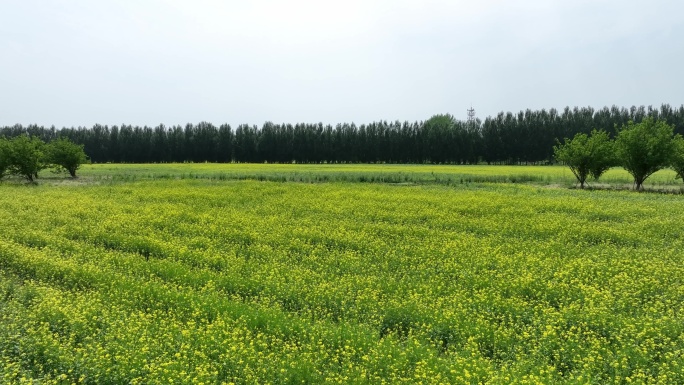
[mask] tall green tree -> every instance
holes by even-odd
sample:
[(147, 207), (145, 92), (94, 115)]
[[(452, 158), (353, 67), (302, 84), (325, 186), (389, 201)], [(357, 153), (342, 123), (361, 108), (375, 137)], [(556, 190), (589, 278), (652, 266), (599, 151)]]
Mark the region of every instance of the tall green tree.
[(427, 161), (437, 163), (447, 163), (454, 157), (458, 155), (457, 153), (459, 150), (456, 146), (453, 138), (456, 125), (456, 119), (451, 114), (436, 114), (423, 123), (423, 127), (425, 143), (423, 148), (425, 153), (428, 157)]
[(619, 162), (633, 177), (636, 190), (642, 190), (644, 181), (651, 175), (659, 170), (670, 166), (676, 144), (673, 138), (674, 127), (661, 120), (656, 120), (650, 117), (646, 117), (638, 125), (631, 121), (622, 127), (616, 139), (616, 153)]
[(231, 126), (227, 124), (224, 124), (219, 127), (218, 134), (218, 161), (225, 163), (231, 162), (233, 158), (233, 132)]
[(47, 161), (59, 169), (67, 170), (72, 178), (76, 178), (76, 172), (80, 167), (83, 164), (87, 162), (87, 157), (84, 151), (84, 146), (75, 144), (66, 138), (62, 137), (50, 143), (46, 147)]
[(583, 133), (578, 133), (570, 140), (566, 138), (563, 144), (559, 144), (553, 148), (556, 160), (566, 164), (571, 170), (577, 179), (582, 189), (584, 188), (587, 178), (591, 175), (596, 181), (606, 171), (616, 163), (614, 155), (613, 143), (606, 132), (593, 130), (590, 135)]

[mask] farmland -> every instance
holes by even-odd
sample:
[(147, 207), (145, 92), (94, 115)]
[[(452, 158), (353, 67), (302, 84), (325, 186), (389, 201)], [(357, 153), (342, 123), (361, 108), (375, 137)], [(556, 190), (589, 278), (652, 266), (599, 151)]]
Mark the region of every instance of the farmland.
[[(93, 165), (84, 167), (76, 181), (46, 175), (36, 186), (6, 180), (0, 186), (0, 383), (205, 383), (679, 383), (684, 383), (684, 205), (682, 195), (570, 189), (575, 177), (561, 167), (334, 165), (243, 165), (179, 164), (175, 165)], [(627, 187), (632, 181), (623, 170), (610, 170), (601, 181), (608, 186)], [(645, 188), (676, 185), (673, 171), (661, 171), (648, 180)]]
[[(529, 183), (539, 185), (559, 185), (572, 188), (577, 182), (569, 169), (563, 166), (540, 166), (434, 165), (341, 164), (302, 165), (298, 164), (222, 164), (201, 163), (197, 164), (107, 164), (86, 165), (80, 173), (86, 180), (95, 182), (152, 180), (165, 179), (254, 180), (284, 182), (288, 181), (303, 182), (363, 182), (433, 184), (447, 185), (475, 183)], [(622, 168), (613, 168), (600, 178), (600, 184), (590, 181), (590, 185), (598, 185), (604, 188), (614, 188), (623, 189), (632, 187), (632, 177)], [(682, 184), (681, 180), (675, 180), (675, 171), (667, 169), (656, 173), (647, 180), (646, 188), (653, 190), (667, 186), (672, 189), (681, 191)], [(55, 178), (46, 173), (48, 180)], [(63, 176), (55, 179), (62, 180)]]

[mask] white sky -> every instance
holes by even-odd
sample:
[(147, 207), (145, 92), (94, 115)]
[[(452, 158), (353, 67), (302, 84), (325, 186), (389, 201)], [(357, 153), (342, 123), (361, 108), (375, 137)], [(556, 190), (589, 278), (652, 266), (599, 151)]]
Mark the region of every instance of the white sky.
[(181, 0), (79, 1), (0, 0), (0, 125), (25, 124), (72, 126), (100, 124), (169, 125), (201, 122), (240, 124), (319, 122), (334, 124), (340, 122), (367, 123), (378, 120), (424, 120), (437, 113), (450, 113), (463, 120), (471, 103), (480, 119), (504, 111), (582, 106), (681, 105), (684, 101), (684, 2), (678, 0), (622, 1), (605, 0), (445, 1), (434, 0), (256, 1)]

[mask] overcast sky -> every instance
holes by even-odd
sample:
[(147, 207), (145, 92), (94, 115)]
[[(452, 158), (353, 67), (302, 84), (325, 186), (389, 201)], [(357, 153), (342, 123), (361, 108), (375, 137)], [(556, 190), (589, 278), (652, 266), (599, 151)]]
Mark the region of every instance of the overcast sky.
[(0, 125), (31, 124), (66, 126), (90, 126), (96, 124), (173, 125), (205, 121), (235, 125), (242, 123), (353, 122), (359, 124), (379, 120), (424, 120), (437, 113), (450, 113), (463, 120), (471, 103), (480, 119), (504, 111), (581, 106), (682, 105), (684, 99), (684, 4), (681, 0), (464, 1), (412, 0), (283, 1), (247, 0), (224, 1), (196, 0), (66, 1), (0, 0)]

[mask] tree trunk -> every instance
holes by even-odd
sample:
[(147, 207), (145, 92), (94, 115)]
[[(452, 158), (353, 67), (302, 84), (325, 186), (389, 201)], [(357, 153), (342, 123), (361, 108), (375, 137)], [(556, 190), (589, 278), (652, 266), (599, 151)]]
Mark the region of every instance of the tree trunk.
[(642, 191), (643, 189), (643, 180), (639, 179), (637, 179), (635, 180), (636, 186), (636, 191)]

